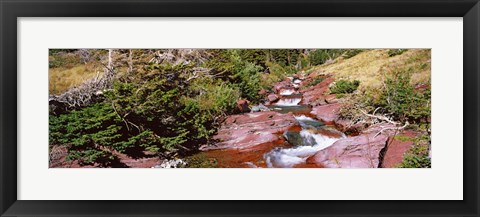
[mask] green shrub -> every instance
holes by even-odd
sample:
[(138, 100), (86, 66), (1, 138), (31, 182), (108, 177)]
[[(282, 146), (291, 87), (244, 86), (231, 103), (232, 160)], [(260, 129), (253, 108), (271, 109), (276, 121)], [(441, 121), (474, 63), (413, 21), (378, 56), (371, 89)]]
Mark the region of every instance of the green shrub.
[(271, 89), (275, 84), (276, 83), (285, 79), (287, 75), (293, 74), (292, 71), (296, 72), (297, 71), (293, 69), (292, 70), (293, 66), (288, 66), (284, 67), (277, 63), (271, 62), (267, 62), (266, 65), (268, 68), (269, 73), (262, 73), (260, 76), (260, 87), (267, 90)]
[(50, 145), (55, 145), (60, 144), (69, 146), (69, 152), (67, 156), (67, 160), (77, 160), (82, 164), (90, 164), (112, 158), (108, 151), (101, 149), (102, 146), (122, 151), (124, 147), (118, 143), (121, 140), (123, 127), (121, 121), (115, 113), (110, 105), (104, 103), (100, 103), (75, 111), (57, 116), (50, 114), (49, 121), (49, 141)]
[(233, 64), (232, 71), (232, 83), (241, 91), (242, 97), (249, 99), (250, 101), (257, 102), (259, 99), (258, 93), (261, 88), (260, 81), (260, 74), (263, 70), (262, 67), (250, 62), (246, 62), (242, 60), (237, 50), (229, 50), (230, 60)]
[(340, 80), (336, 82), (335, 83), (330, 89), (331, 93), (336, 94), (342, 94), (353, 93), (358, 87), (360, 83), (360, 81), (356, 80), (352, 81), (344, 80)]
[(49, 68), (55, 68), (60, 67), (71, 68), (75, 66), (75, 65), (82, 64), (82, 63), (81, 59), (79, 55), (75, 53), (70, 53), (58, 52), (49, 56)]
[(390, 49), (388, 52), (388, 56), (391, 57), (402, 54), (403, 53), (407, 51), (409, 49)]
[(76, 51), (79, 49), (49, 49), (49, 55), (55, 55), (59, 53), (71, 53)]
[(324, 63), (328, 60), (332, 58), (330, 56), (327, 51), (327, 50), (318, 49), (310, 53), (309, 58), (311, 66), (312, 65), (320, 65)]
[(430, 142), (428, 134), (424, 134), (424, 135), (418, 138), (412, 138), (415, 142), (411, 149), (410, 149), (405, 153), (404, 158), (402, 162), (399, 166), (401, 168), (431, 168), (431, 160), (429, 156), (429, 144)]
[(345, 54), (350, 55), (350, 57), (354, 57), (356, 51), (351, 50), (353, 51), (342, 49), (318, 49), (311, 52), (310, 52), (309, 56), (310, 64), (313, 65), (319, 65), (323, 64), (328, 60), (333, 60)]
[(348, 49), (344, 54), (343, 56), (347, 59), (351, 58), (355, 56), (364, 51), (366, 50), (364, 49)]
[(152, 78), (143, 84), (140, 83), (116, 82), (112, 91), (106, 93), (107, 99), (114, 105), (119, 116), (121, 116), (126, 124), (129, 128), (129, 132), (135, 133), (132, 142), (139, 140), (147, 140), (141, 144), (143, 149), (154, 151), (164, 150), (175, 151), (181, 145), (188, 141), (188, 138), (191, 133), (187, 127), (182, 124), (186, 121), (185, 117), (178, 113), (184, 108), (179, 102), (183, 91), (180, 84), (182, 80), (178, 79), (173, 80), (168, 78), (169, 76), (165, 78), (160, 76)]
[(392, 114), (396, 120), (405, 121), (409, 121), (410, 123), (414, 123), (426, 120), (431, 114), (430, 102), (431, 92), (430, 87), (422, 91), (416, 91), (410, 81), (412, 71), (396, 70), (386, 75), (384, 89), (376, 106), (385, 108), (387, 113)]
[(186, 116), (184, 124), (189, 128), (192, 133), (191, 136), (196, 139), (206, 139), (214, 133), (216, 129), (215, 130), (214, 122), (216, 118), (233, 112), (236, 106), (236, 102), (240, 97), (240, 91), (233, 85), (217, 81), (207, 80), (199, 80), (195, 82), (189, 90), (189, 94), (182, 97), (180, 101), (184, 106), (183, 110), (179, 114)]

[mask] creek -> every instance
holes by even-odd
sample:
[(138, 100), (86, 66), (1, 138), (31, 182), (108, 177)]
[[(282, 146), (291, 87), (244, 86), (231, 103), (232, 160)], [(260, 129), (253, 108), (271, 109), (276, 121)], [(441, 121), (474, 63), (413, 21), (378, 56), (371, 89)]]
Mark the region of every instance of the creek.
[(270, 143), (258, 145), (251, 149), (245, 150), (212, 150), (204, 152), (209, 158), (214, 158), (218, 161), (219, 167), (257, 167), (280, 168), (305, 167), (307, 159), (319, 151), (328, 147), (341, 138), (346, 138), (345, 134), (337, 130), (332, 126), (327, 125), (317, 119), (311, 113), (311, 106), (302, 103), (303, 96), (298, 90), (298, 86), (301, 85), (301, 80), (295, 78), (291, 83), (292, 88), (286, 88), (279, 91), (280, 100), (267, 106), (272, 111), (285, 114), (292, 114), (298, 124), (282, 132), (278, 135), (281, 139), (280, 142)]

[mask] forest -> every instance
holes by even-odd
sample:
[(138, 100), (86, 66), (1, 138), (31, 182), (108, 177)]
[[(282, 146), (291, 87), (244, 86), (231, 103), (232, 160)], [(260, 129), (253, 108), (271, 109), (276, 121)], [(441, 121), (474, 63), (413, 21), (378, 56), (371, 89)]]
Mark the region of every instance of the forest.
[(51, 168), (317, 168), (431, 168), (430, 124), (431, 118), (431, 51), (427, 49), (49, 49), (49, 164)]

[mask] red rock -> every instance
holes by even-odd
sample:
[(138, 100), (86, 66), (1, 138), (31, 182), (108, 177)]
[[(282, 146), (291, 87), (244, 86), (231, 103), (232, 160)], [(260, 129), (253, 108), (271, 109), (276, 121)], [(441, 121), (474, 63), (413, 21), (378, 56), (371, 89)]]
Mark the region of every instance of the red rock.
[(426, 91), (425, 90), (430, 88), (430, 86), (426, 84), (419, 84), (415, 86), (414, 90), (420, 92)]
[(337, 99), (335, 94), (331, 94), (326, 96), (325, 97), (325, 101), (329, 104), (337, 103), (338, 101), (338, 99)]
[(274, 85), (273, 90), (275, 93), (279, 93), (281, 89), (289, 89), (293, 88), (292, 84), (289, 80), (285, 80), (280, 82), (279, 82)]
[(264, 160), (263, 155), (269, 152), (273, 149), (277, 147), (288, 147), (283, 139), (279, 139), (274, 142), (271, 142), (257, 145), (249, 149), (241, 149), (237, 150), (233, 149), (223, 149), (211, 150), (200, 153), (207, 157), (215, 159), (217, 162), (217, 167), (222, 168), (242, 168), (263, 167), (263, 168), (267, 167), (266, 163)]
[(274, 102), (278, 100), (279, 100), (279, 99), (278, 95), (274, 94), (271, 94), (267, 96), (268, 101), (270, 102)]
[(363, 124), (359, 123), (353, 123), (353, 121), (348, 119), (344, 119), (338, 118), (334, 121), (335, 123), (335, 127), (339, 130), (343, 132), (348, 132), (353, 133), (357, 132), (358, 133), (362, 131), (365, 127)]
[(311, 114), (315, 115), (318, 119), (326, 123), (327, 124), (334, 124), (334, 120), (338, 119), (338, 113), (342, 105), (341, 103), (338, 103), (334, 104), (330, 104), (318, 106), (312, 108)]
[(249, 105), (249, 101), (247, 100), (238, 100), (237, 103), (237, 110), (241, 113), (251, 112), (250, 111), (250, 109), (248, 105)]
[(161, 163), (161, 159), (157, 156), (151, 153), (143, 152), (144, 156), (139, 158), (134, 158), (123, 153), (116, 151), (111, 151), (112, 155), (116, 157), (118, 160), (109, 165), (103, 165), (96, 163), (89, 165), (85, 165), (79, 164), (78, 160), (68, 161), (66, 159), (67, 152), (60, 158), (50, 163), (50, 168), (96, 168), (105, 166), (115, 168), (127, 168), (125, 167), (134, 168), (150, 168)]
[(300, 91), (303, 95), (303, 103), (312, 105), (315, 104), (319, 104), (319, 101), (325, 101), (326, 95), (323, 94), (328, 90), (328, 86), (335, 80), (333, 77), (328, 77), (323, 80), (323, 81), (316, 85)]
[(301, 90), (302, 93), (306, 93), (314, 90), (326, 87), (328, 88), (328, 87), (335, 79), (332, 77), (326, 77), (323, 81), (314, 86)]
[(261, 112), (229, 116), (222, 124), (218, 132), (213, 138), (214, 139), (219, 141), (215, 146), (204, 146), (200, 148), (201, 150), (222, 149), (244, 149), (251, 148), (257, 145), (276, 141), (283, 138), (278, 134), (282, 133), (289, 128), (297, 124), (297, 122), (293, 115), (289, 114), (282, 114), (272, 111), (267, 112)]
[(380, 161), (380, 153), (385, 146), (388, 139), (388, 137), (384, 135), (375, 136), (377, 133), (370, 133), (353, 137), (341, 139), (337, 141), (332, 145), (318, 152), (313, 156), (307, 159), (307, 163), (329, 168), (378, 168)]
[[(398, 166), (403, 161), (404, 155), (414, 144), (414, 141), (408, 140), (404, 140), (404, 141), (394, 138), (390, 137), (390, 139), (387, 146), (385, 154), (383, 158), (382, 167), (389, 168), (393, 168)], [(414, 131), (408, 130), (407, 130), (397, 135), (404, 137), (413, 138), (418, 137), (418, 133)]]

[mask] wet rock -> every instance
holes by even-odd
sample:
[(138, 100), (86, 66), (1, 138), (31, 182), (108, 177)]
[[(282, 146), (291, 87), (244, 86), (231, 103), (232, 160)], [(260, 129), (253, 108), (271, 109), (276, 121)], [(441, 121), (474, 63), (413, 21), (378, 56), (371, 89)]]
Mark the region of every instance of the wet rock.
[(280, 93), (280, 90), (285, 89), (293, 88), (292, 82), (287, 79), (287, 80), (282, 81), (275, 84), (273, 88), (273, 91), (276, 93)]
[(271, 94), (267, 96), (268, 101), (270, 102), (274, 102), (279, 100), (280, 99), (278, 95), (274, 94)]
[(229, 116), (222, 124), (219, 130), (213, 139), (219, 141), (215, 145), (207, 146), (202, 146), (200, 150), (223, 149), (246, 149), (254, 147), (260, 144), (272, 142), (282, 139), (281, 135), (278, 135), (297, 123), (296, 120), (292, 114), (282, 114), (272, 111), (268, 112), (260, 112)]
[(248, 105), (249, 105), (249, 101), (247, 100), (238, 100), (237, 103), (237, 110), (241, 113), (251, 112), (250, 111), (250, 109)]
[(311, 146), (315, 145), (315, 139), (312, 137), (304, 137), (302, 136), (300, 131), (286, 131), (283, 135), (290, 144), (294, 146)]
[(376, 133), (370, 133), (368, 134), (364, 134), (357, 136), (348, 138), (344, 138), (337, 141), (332, 145), (318, 152), (313, 156), (307, 159), (307, 163), (321, 166), (329, 168), (378, 168), (380, 161), (380, 153), (387, 143), (388, 136), (384, 135), (376, 135)]
[(334, 121), (338, 119), (338, 113), (342, 105), (341, 103), (337, 103), (333, 104), (330, 104), (318, 106), (312, 108), (311, 114), (315, 115), (317, 118), (327, 124), (334, 124)]
[(270, 111), (270, 109), (264, 105), (262, 104), (258, 104), (260, 105), (254, 106), (252, 107), (251, 112), (255, 112), (266, 111)]
[(415, 138), (419, 135), (416, 131), (407, 130), (394, 137), (390, 137), (390, 139), (383, 158), (382, 167), (389, 168), (396, 167), (403, 162), (404, 155), (414, 144), (411, 138)]

